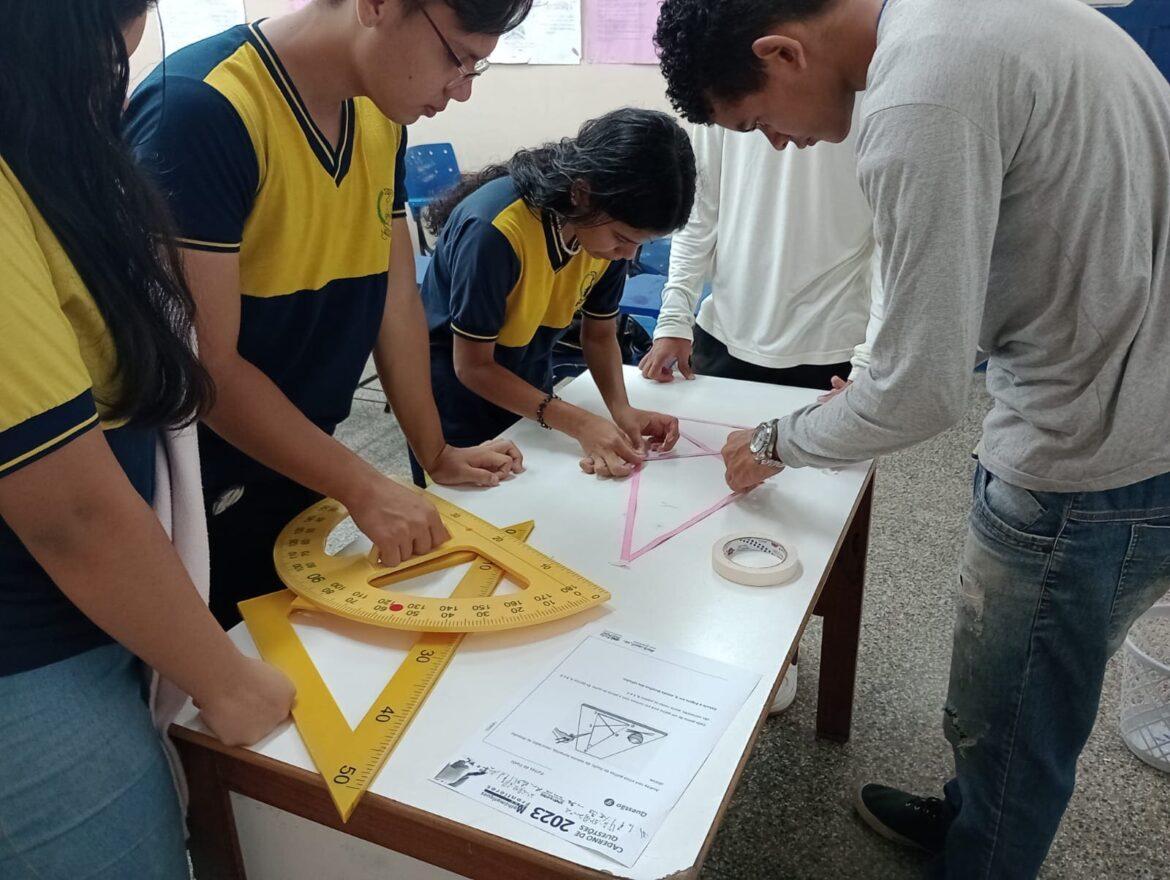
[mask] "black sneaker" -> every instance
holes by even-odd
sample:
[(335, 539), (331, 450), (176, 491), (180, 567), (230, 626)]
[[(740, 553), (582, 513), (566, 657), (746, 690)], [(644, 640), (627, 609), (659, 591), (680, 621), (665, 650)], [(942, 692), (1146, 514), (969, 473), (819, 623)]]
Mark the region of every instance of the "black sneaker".
[(919, 797), (891, 787), (877, 784), (864, 784), (857, 791), (855, 807), (862, 820), (881, 836), (900, 844), (934, 854), (942, 851), (948, 829), (954, 818), (954, 810), (942, 799), (931, 797)]

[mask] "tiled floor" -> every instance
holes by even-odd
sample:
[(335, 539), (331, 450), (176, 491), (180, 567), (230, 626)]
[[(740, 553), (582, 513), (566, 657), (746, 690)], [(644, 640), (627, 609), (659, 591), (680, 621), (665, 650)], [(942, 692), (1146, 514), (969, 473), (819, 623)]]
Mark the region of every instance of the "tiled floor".
[[(964, 528), (972, 464), (970, 457), (987, 404), (979, 376), (967, 421), (945, 435), (883, 461), (879, 466), (852, 741), (843, 747), (819, 742), (813, 736), (819, 631), (815, 618), (802, 644), (799, 697), (790, 712), (768, 723), (749, 762), (702, 875), (703, 880), (742, 878), (894, 878), (918, 876), (926, 862), (877, 838), (855, 819), (849, 802), (858, 780), (881, 781), (935, 794), (950, 769), (949, 749), (941, 733), (941, 710), (947, 682), (956, 566)], [(1042, 874), (1046, 880), (1170, 878), (1170, 776), (1142, 764), (1129, 753), (1116, 732), (1121, 672), (1120, 657), (1109, 665), (1098, 722), (1081, 761), (1078, 789)], [(361, 391), (352, 416), (339, 431), (339, 438), (387, 471), (407, 475), (405, 444), (392, 417), (384, 413), (380, 391)]]

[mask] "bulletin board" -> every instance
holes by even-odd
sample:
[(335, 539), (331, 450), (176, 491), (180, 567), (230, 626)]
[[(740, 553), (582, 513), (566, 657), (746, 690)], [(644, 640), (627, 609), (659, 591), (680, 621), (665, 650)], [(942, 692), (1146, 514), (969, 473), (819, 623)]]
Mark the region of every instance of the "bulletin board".
[[(661, 0), (535, 0), (530, 14), (520, 26), (502, 37), (490, 60), (496, 64), (570, 65), (582, 64), (657, 64), (652, 40)], [(159, 0), (159, 14), (166, 37), (166, 49), (168, 53), (237, 24), (268, 15), (276, 15), (301, 8), (308, 0)]]
[(492, 58), (493, 63), (550, 64), (657, 64), (657, 59), (653, 45), (653, 36), (661, 0), (535, 0), (532, 11), (524, 23), (514, 31), (503, 36)]

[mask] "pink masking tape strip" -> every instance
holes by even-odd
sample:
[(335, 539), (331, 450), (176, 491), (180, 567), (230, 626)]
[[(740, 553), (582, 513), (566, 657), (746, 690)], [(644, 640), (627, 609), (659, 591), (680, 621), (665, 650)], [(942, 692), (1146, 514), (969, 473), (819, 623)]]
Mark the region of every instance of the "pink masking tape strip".
[(730, 428), (738, 430), (748, 430), (754, 426), (746, 426), (701, 419), (685, 417), (678, 417), (680, 421), (686, 421), (701, 424), (711, 425)]
[(709, 447), (700, 440), (687, 433), (680, 430), (680, 437), (688, 441), (700, 449), (706, 454), (716, 455), (721, 454)]
[[(654, 539), (636, 551), (632, 546), (642, 469), (638, 468), (631, 477), (621, 552), (620, 562), (625, 565), (645, 554), (727, 506), (739, 497), (739, 493), (732, 493), (713, 505), (701, 511), (676, 528)], [(691, 453), (678, 453), (674, 451), (664, 454), (650, 452), (646, 461), (717, 456), (722, 455), (698, 439), (680, 430), (680, 436), (702, 451)], [(701, 419), (679, 417), (679, 422), (684, 421), (739, 430), (750, 429), (746, 426)]]
[(639, 486), (642, 471), (640, 467), (630, 476), (630, 486), (623, 537), (621, 555), (621, 561), (626, 562), (630, 561), (630, 556), (634, 526), (636, 516)]
[[(631, 562), (652, 550), (732, 503), (738, 498), (740, 493), (732, 493), (714, 505), (705, 509), (674, 529), (654, 539), (638, 550), (630, 552), (623, 548), (623, 561)], [(627, 519), (628, 527), (633, 523), (632, 519)], [(632, 536), (632, 528), (627, 535), (627, 539)]]
[(647, 458), (647, 461), (655, 461), (679, 459), (702, 457), (720, 456), (720, 453), (713, 451), (701, 451), (685, 453), (672, 452), (666, 453), (650, 453)]

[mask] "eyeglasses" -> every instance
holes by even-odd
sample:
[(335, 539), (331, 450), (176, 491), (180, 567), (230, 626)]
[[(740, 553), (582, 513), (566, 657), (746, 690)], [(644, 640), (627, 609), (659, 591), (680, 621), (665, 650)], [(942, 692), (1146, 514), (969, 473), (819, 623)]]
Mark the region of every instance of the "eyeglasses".
[(464, 81), (480, 76), (490, 67), (490, 61), (485, 58), (476, 60), (469, 71), (464, 63), (423, 6), (420, 10), (428, 22), (459, 72), (460, 76), (447, 85), (447, 89), (460, 84)]

